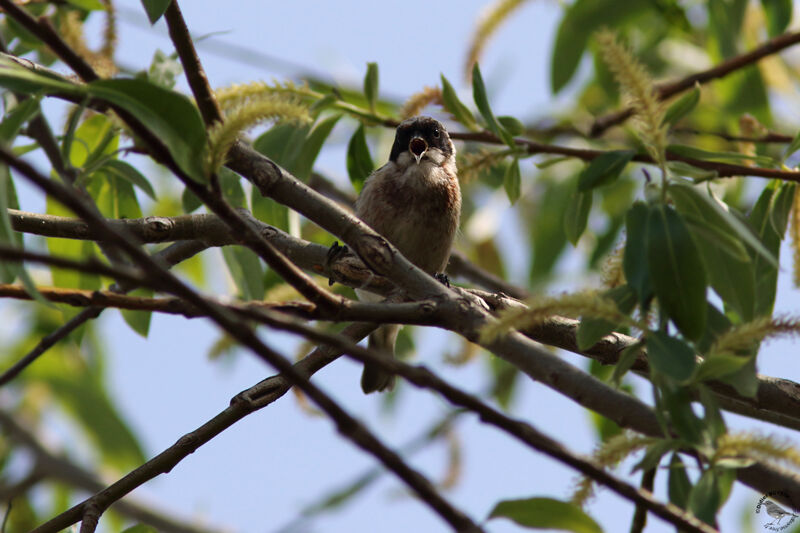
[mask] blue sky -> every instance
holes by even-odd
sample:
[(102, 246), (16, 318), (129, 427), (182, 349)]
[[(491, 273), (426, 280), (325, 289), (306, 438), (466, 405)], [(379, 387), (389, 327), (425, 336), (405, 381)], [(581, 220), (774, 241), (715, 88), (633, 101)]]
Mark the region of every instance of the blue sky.
[[(403, 99), (426, 85), (438, 85), (441, 72), (464, 90), (462, 73), (467, 41), (485, 2), (476, 0), (425, 2), (416, 0), (377, 2), (296, 0), (292, 2), (242, 1), (231, 3), (191, 0), (180, 5), (195, 36), (224, 32), (218, 38), (298, 65), (298, 69), (266, 61), (262, 68), (215, 54), (201, 45), (199, 50), (212, 86), (288, 77), (310, 68), (345, 84), (359, 86), (368, 61), (380, 64), (380, 87), (383, 95)], [(172, 471), (134, 492), (136, 497), (185, 516), (198, 516), (210, 524), (241, 532), (273, 532), (291, 522), (302, 507), (374, 465), (373, 460), (336, 435), (332, 423), (302, 411), (291, 394), (244, 420), (186, 459)], [(209, 361), (206, 353), (219, 336), (210, 322), (155, 315), (148, 340), (140, 338), (127, 327), (116, 312), (108, 312), (101, 319), (110, 352), (111, 387), (151, 456), (221, 411), (233, 395), (274, 372), (243, 352), (230, 361)], [(468, 417), (463, 418), (456, 433), (463, 451), (463, 478), (446, 496), (480, 521), (500, 499), (544, 495), (566, 498), (576, 476), (570, 471)], [(492, 40), (481, 63), (496, 112), (528, 119), (546, 115), (564, 105), (569, 95), (554, 99), (549, 92), (549, 55), (560, 10), (557, 2), (529, 2)], [(448, 407), (436, 396), (402, 387), (396, 412), (389, 416), (382, 412), (380, 397), (362, 395), (358, 385), (360, 365), (341, 359), (315, 377), (319, 384), (392, 446), (399, 446), (444, 415)], [(443, 522), (387, 475), (350, 505), (299, 531), (397, 532), (449, 530)], [(529, 383), (517, 398), (516, 413), (578, 452), (589, 453), (595, 440), (585, 410), (540, 384)], [(143, 26), (140, 2), (128, 0), (119, 2), (120, 44), (117, 60), (132, 67), (146, 68), (156, 49), (172, 51), (162, 22), (152, 29)], [(443, 377), (474, 392), (485, 388), (486, 358), (462, 368), (443, 364), (444, 354), (460, 349), (458, 337), (438, 331), (426, 330), (417, 335), (418, 360), (440, 372)], [(588, 511), (610, 532), (628, 530), (632, 507), (609, 492), (601, 492)], [(769, 344), (761, 363), (763, 373), (797, 379), (800, 367), (786, 360), (796, 349), (790, 343)], [(739, 487), (723, 513), (723, 530), (740, 530), (739, 514), (750, 514), (760, 495)], [(410, 462), (435, 480), (443, 476), (447, 454), (442, 444), (414, 456)], [(327, 174), (347, 183), (342, 149), (323, 152), (319, 165)], [(293, 357), (296, 339), (264, 330), (264, 341)], [(797, 308), (797, 296), (784, 272), (778, 298), (778, 309)], [(229, 282), (218, 253), (212, 252), (209, 268), (219, 275), (213, 287), (224, 290)], [(507, 230), (514, 221), (513, 208), (504, 203), (498, 216)], [(522, 278), (527, 259), (512, 255), (512, 277)], [(41, 212), (43, 201), (25, 193), (22, 208)], [(487, 529), (494, 532), (518, 531), (512, 524), (492, 521)], [(673, 531), (652, 516), (647, 532)], [(378, 147), (372, 156), (379, 162), (388, 156), (388, 147)], [(584, 368), (585, 359), (567, 353), (563, 357)]]

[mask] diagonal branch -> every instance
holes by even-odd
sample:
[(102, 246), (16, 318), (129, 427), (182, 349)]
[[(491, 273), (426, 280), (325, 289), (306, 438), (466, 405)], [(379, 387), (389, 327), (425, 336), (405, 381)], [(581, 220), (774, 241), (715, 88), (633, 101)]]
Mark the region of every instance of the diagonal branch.
[[(679, 80), (659, 85), (657, 88), (660, 99), (664, 100), (674, 95), (691, 88), (697, 83), (704, 84), (715, 79), (721, 78), (800, 42), (800, 32), (781, 34), (746, 53), (732, 57), (712, 68), (695, 73)], [(596, 118), (590, 129), (590, 136), (599, 136), (609, 128), (626, 120), (634, 113), (630, 107)]]

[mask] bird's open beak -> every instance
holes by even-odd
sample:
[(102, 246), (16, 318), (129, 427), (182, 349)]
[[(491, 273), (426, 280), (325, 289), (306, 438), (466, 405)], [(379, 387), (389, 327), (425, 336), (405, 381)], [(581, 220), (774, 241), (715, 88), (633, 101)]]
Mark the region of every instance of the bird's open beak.
[(414, 156), (418, 165), (428, 148), (427, 142), (423, 138), (419, 136), (414, 136), (411, 140), (409, 144), (409, 150)]

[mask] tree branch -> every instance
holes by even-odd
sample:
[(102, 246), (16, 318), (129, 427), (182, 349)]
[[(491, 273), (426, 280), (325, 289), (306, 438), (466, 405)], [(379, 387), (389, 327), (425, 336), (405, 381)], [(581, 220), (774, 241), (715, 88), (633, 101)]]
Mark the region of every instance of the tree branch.
[[(712, 68), (695, 73), (679, 80), (659, 85), (657, 88), (659, 99), (664, 100), (683, 91), (691, 88), (697, 83), (704, 84), (715, 79), (721, 78), (791, 46), (800, 42), (800, 32), (781, 34), (746, 53), (732, 57)], [(590, 129), (590, 136), (599, 136), (609, 128), (626, 120), (634, 113), (630, 107), (596, 118)]]

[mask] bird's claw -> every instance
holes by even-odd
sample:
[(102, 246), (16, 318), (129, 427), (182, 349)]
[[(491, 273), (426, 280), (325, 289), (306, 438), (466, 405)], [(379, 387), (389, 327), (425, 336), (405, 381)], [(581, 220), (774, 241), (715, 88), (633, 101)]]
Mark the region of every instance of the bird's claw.
[[(331, 264), (341, 257), (349, 252), (347, 245), (339, 245), (338, 241), (334, 241), (328, 251), (324, 262), (324, 266), (327, 271)], [(336, 281), (331, 277), (329, 280), (329, 286), (332, 286)]]
[(450, 284), (448, 276), (444, 273), (438, 273), (434, 275), (435, 279), (436, 279), (443, 284), (448, 288), (450, 288)]

